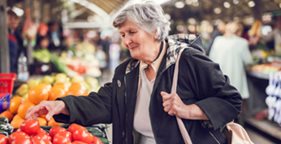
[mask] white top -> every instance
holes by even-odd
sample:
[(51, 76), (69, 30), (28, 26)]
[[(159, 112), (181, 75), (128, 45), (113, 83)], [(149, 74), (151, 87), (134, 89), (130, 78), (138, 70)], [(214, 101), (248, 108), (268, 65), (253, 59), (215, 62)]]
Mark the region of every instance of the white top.
[[(155, 77), (153, 80), (149, 81), (145, 73), (145, 69), (148, 65), (141, 61), (140, 63), (140, 67), (139, 71), (140, 71), (138, 92), (136, 104), (134, 119), (134, 130), (140, 134), (140, 140), (138, 144), (156, 144), (156, 143), (152, 129), (151, 124), (149, 112), (150, 97), (151, 97), (152, 92), (155, 80)], [(156, 75), (166, 50), (165, 44), (164, 43), (162, 51), (158, 59), (154, 61), (151, 65), (151, 66), (155, 73)]]
[(243, 99), (249, 98), (249, 93), (246, 76), (245, 67), (247, 65), (252, 63), (252, 57), (249, 50), (248, 42), (244, 39), (235, 35), (231, 36), (220, 36), (215, 39), (212, 47), (210, 53), (210, 58), (215, 62), (219, 64), (221, 69), (224, 74), (228, 76), (230, 80), (230, 84), (237, 88), (241, 95)]
[(140, 75), (141, 81), (139, 89), (139, 95), (137, 98), (135, 113), (134, 122), (134, 128), (137, 132), (141, 134), (139, 144), (156, 144), (153, 133), (149, 114), (149, 110), (150, 98), (155, 80), (153, 80), (149, 81), (146, 76), (144, 69), (140, 71)]

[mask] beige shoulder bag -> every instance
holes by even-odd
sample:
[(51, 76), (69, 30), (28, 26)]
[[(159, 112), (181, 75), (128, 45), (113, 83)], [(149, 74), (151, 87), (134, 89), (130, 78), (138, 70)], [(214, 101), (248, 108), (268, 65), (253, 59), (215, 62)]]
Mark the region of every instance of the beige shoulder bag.
[[(254, 144), (251, 140), (246, 131), (242, 126), (237, 123), (231, 122), (229, 122), (226, 126), (230, 136), (228, 136), (228, 140), (230, 144)], [(190, 137), (181, 118), (177, 117), (176, 116), (177, 123), (185, 144), (192, 144), (191, 138)], [(179, 60), (182, 53), (184, 49), (181, 49), (178, 56), (176, 61), (174, 73), (173, 77), (173, 81), (171, 93), (176, 93), (178, 77), (179, 65)]]
[[(182, 136), (185, 143), (186, 144), (192, 144), (192, 142), (189, 135), (181, 118), (177, 117), (176, 118), (178, 125), (180, 131)], [(177, 85), (178, 78), (179, 62), (180, 57), (184, 49), (181, 49), (178, 56), (176, 61), (174, 73), (173, 78), (173, 82), (172, 86), (171, 93), (176, 93)]]

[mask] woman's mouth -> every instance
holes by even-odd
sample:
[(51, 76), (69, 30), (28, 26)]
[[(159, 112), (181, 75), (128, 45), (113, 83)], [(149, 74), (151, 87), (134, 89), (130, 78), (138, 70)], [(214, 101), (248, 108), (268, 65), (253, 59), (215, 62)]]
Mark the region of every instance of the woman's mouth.
[(138, 47), (139, 46), (135, 45), (133, 46), (129, 46), (129, 48), (127, 49), (132, 50)]

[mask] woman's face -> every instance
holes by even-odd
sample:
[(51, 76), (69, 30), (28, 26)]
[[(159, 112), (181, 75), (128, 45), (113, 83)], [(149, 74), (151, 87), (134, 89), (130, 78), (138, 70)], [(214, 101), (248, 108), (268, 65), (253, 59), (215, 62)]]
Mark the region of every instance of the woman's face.
[(132, 57), (139, 60), (146, 61), (150, 60), (154, 55), (156, 48), (154, 47), (158, 45), (156, 44), (159, 43), (155, 38), (154, 34), (150, 33), (149, 33), (145, 31), (135, 23), (129, 20), (128, 20), (119, 27), (119, 31), (121, 36), (122, 44), (129, 50)]

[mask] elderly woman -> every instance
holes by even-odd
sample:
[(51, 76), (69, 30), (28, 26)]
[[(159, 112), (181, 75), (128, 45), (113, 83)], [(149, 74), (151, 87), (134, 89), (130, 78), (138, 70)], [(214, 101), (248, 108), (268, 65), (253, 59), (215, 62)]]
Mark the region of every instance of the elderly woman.
[[(190, 36), (168, 36), (169, 26), (169, 22), (164, 16), (162, 8), (158, 5), (150, 3), (143, 4), (135, 4), (128, 7), (121, 11), (114, 20), (113, 25), (118, 28), (124, 45), (128, 48), (132, 57), (121, 64), (116, 68), (112, 82), (104, 85), (97, 93), (93, 92), (87, 97), (79, 97), (69, 96), (53, 101), (48, 101), (42, 102), (28, 111), (27, 118), (38, 116), (43, 111), (47, 114), (47, 118), (54, 117), (57, 121), (71, 123), (75, 122), (84, 125), (90, 125), (98, 123), (113, 123), (113, 144), (180, 144), (184, 143), (177, 124), (175, 116), (182, 118), (187, 129), (194, 144), (222, 144), (226, 143), (226, 138), (223, 133), (226, 124), (236, 118), (240, 111), (241, 97), (235, 88), (230, 85), (227, 78), (221, 72), (218, 65), (206, 57), (200, 49), (200, 38), (190, 39), (186, 39)], [(179, 77), (177, 90), (177, 94), (169, 94), (171, 88), (175, 63), (179, 50), (185, 48), (180, 60)]]

